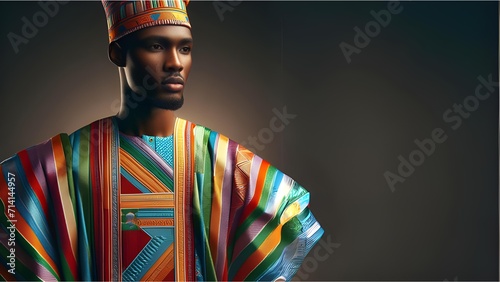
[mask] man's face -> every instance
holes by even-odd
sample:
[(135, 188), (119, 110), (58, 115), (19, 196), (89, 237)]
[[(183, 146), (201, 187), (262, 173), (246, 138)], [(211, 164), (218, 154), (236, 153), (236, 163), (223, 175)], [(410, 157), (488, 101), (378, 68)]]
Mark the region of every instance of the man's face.
[(127, 51), (126, 56), (126, 64), (124, 68), (127, 83), (131, 90), (139, 95), (139, 97), (144, 98), (154, 106), (161, 108), (172, 110), (178, 110), (182, 105), (184, 100), (183, 95), (184, 86), (187, 81), (192, 62), (191, 53), (193, 43), (190, 29), (184, 26), (166, 25), (150, 27), (132, 33), (128, 35), (124, 43)]

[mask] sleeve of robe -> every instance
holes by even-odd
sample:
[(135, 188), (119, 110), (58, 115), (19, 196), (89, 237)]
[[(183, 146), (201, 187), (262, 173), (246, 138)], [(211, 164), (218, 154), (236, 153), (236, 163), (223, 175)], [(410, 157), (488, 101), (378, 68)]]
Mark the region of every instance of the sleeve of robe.
[(0, 204), (1, 208), (0, 219), (0, 276), (5, 280), (42, 280), (46, 281), (78, 279), (76, 259), (77, 255), (75, 203), (75, 196), (72, 177), (71, 162), (71, 147), (68, 134), (60, 134), (41, 144), (29, 148), (0, 163)]
[(204, 280), (258, 281), (291, 280), (297, 271), (305, 257), (324, 232), (309, 209), (309, 194), (302, 186), (267, 162), (242, 146), (222, 135), (203, 127), (195, 127), (195, 171), (196, 177), (194, 193), (194, 222), (196, 254), (201, 262)]

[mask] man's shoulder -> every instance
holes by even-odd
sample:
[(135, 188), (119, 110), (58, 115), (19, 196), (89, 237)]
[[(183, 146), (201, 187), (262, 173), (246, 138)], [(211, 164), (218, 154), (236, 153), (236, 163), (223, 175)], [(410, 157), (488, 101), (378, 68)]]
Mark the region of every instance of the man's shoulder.
[(19, 151), (14, 154), (6, 159), (0, 161), (0, 166), (10, 161), (14, 161), (21, 156), (29, 157), (32, 161), (44, 159), (52, 155), (54, 145), (55, 146), (59, 146), (63, 147), (67, 144), (69, 144), (69, 137), (67, 133), (60, 133), (55, 135), (50, 138), (30, 146)]
[(14, 158), (20, 154), (28, 153), (32, 157), (39, 157), (41, 158), (44, 152), (48, 152), (51, 147), (55, 144), (61, 144), (62, 146), (66, 146), (72, 143), (73, 138), (75, 134), (79, 134), (83, 132), (94, 124), (95, 125), (107, 125), (111, 126), (112, 121), (112, 117), (104, 117), (106, 118), (99, 119), (79, 128), (71, 133), (70, 134), (62, 132), (55, 135), (45, 140), (30, 146), (17, 152), (10, 157), (0, 162), (1, 164), (9, 160)]
[(105, 129), (109, 129), (113, 127), (113, 116), (108, 116), (91, 122), (81, 127), (69, 134), (69, 137), (72, 138), (77, 134), (80, 134), (89, 130), (93, 127), (97, 129), (101, 129), (101, 130)]
[(243, 145), (226, 135), (203, 125), (191, 122), (193, 126), (193, 132), (196, 139), (206, 141), (197, 143), (199, 144), (203, 144), (206, 146), (215, 146), (215, 142), (220, 142), (220, 140), (225, 140), (222, 142), (226, 145), (221, 146), (229, 150), (229, 148), (233, 148), (234, 153), (238, 160), (242, 161), (245, 160), (249, 161), (253, 159), (258, 160), (258, 162), (262, 162), (267, 163), (266, 161), (256, 154), (248, 149)]
[[(211, 128), (204, 125), (193, 122), (186, 120), (185, 121), (192, 124), (193, 131), (195, 136), (198, 136), (196, 135), (202, 133), (207, 137), (216, 138), (220, 138), (226, 140), (231, 143), (237, 144), (237, 145), (241, 146), (238, 142), (224, 134), (221, 133)], [(179, 118), (177, 119), (184, 120), (180, 118)]]

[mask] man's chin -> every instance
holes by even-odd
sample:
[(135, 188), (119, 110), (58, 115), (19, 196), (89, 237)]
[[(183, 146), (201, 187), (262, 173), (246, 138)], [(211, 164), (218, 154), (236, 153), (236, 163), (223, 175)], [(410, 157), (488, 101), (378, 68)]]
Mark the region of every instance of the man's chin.
[(150, 104), (155, 107), (174, 111), (179, 109), (183, 106), (184, 100), (184, 98), (182, 94), (179, 95), (175, 94), (170, 94), (170, 95), (159, 98), (152, 98), (148, 99)]

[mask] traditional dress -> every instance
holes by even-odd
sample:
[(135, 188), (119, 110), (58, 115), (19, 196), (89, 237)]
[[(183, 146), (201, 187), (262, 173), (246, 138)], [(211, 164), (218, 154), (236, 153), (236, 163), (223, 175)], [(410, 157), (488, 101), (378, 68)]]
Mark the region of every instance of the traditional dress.
[(161, 138), (152, 136), (133, 137), (119, 132), (115, 118), (109, 117), (95, 122), (69, 135), (60, 134), (43, 143), (24, 150), (0, 164), (0, 257), (0, 276), (7, 280), (153, 280), (157, 281), (176, 280), (182, 281), (205, 280), (260, 280), (291, 279), (306, 255), (324, 232), (309, 210), (309, 193), (292, 179), (253, 153), (225, 136), (199, 125), (177, 118), (173, 136)]

